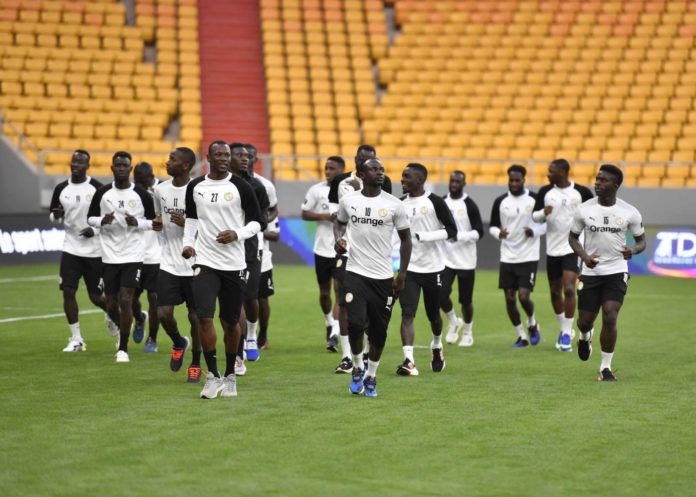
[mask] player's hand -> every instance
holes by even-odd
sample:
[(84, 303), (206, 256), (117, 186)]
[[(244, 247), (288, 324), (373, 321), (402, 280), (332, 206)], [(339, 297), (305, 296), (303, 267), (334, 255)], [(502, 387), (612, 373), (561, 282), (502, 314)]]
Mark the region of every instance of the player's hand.
[(127, 225), (133, 227), (137, 226), (138, 222), (136, 218), (127, 212), (125, 214), (125, 220)]
[(226, 230), (221, 232), (217, 234), (216, 242), (223, 244), (227, 244), (236, 241), (238, 237), (236, 232), (232, 230)]
[(397, 277), (393, 280), (392, 287), (392, 292), (396, 300), (405, 286), (405, 280), (406, 276), (398, 273)]
[(163, 227), (162, 219), (160, 214), (157, 214), (152, 222), (152, 226), (153, 230), (158, 232), (162, 231)]
[(85, 228), (79, 232), (79, 236), (81, 236), (86, 238), (90, 238), (94, 236), (95, 235), (94, 230), (90, 227), (86, 227), (88, 228)]
[(344, 239), (340, 239), (336, 241), (334, 246), (335, 250), (337, 253), (342, 255), (346, 253), (347, 251), (347, 241)]
[(185, 223), (185, 216), (182, 214), (177, 212), (173, 212), (170, 216), (170, 221), (174, 224), (178, 226), (183, 227)]
[(544, 207), (543, 211), (545, 216), (546, 216), (550, 215), (553, 210), (553, 206), (552, 205), (548, 205)]
[(64, 210), (63, 206), (59, 202), (58, 207), (57, 207), (51, 210), (51, 211), (53, 215), (56, 220), (60, 219), (64, 217)]
[(525, 233), (526, 236), (530, 238), (534, 236), (534, 232), (530, 227), (526, 226), (523, 229)]
[(624, 260), (629, 260), (631, 259), (633, 254), (633, 250), (632, 248), (627, 246), (623, 246), (622, 250), (621, 250)]
[(588, 268), (592, 268), (596, 267), (599, 262), (599, 256), (598, 252), (588, 256), (584, 258), (583, 257), (583, 262)]
[(502, 228), (500, 231), (499, 235), (499, 239), (502, 240), (507, 238), (509, 234), (508, 230), (506, 228)]
[(331, 222), (335, 221), (336, 217), (336, 213), (332, 214), (326, 213), (328, 214), (322, 214), (322, 220), (325, 221)]
[(357, 178), (353, 178), (352, 180), (348, 182), (349, 185), (354, 188), (355, 191), (360, 190), (360, 182)]
[(115, 218), (113, 212), (104, 215), (103, 219), (102, 217), (101, 225), (107, 225), (112, 224)]
[(196, 256), (196, 252), (194, 248), (190, 246), (187, 246), (183, 248), (182, 255), (185, 259), (188, 259)]

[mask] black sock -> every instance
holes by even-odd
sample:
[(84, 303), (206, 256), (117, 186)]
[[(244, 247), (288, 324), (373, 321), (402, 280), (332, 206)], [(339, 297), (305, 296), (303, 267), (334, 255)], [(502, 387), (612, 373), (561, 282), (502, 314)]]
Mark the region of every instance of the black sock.
[(240, 357), (245, 357), (243, 356), (244, 350), (244, 337), (240, 338), (240, 339), (237, 351), (237, 355)]
[(258, 343), (261, 344), (265, 343), (267, 340), (267, 330), (268, 326), (267, 325), (265, 326), (260, 326), (258, 337)]
[(226, 366), (225, 375), (223, 376), (228, 376), (229, 374), (233, 374), (235, 370), (235, 365), (237, 354), (235, 353), (227, 353), (227, 351), (225, 355), (226, 357)]
[(194, 350), (193, 352), (192, 350), (192, 357), (191, 366), (200, 366), (201, 353), (200, 349), (199, 351)]
[(185, 347), (186, 343), (184, 339), (180, 334), (181, 333), (177, 330), (176, 330), (172, 333), (168, 333), (168, 334), (171, 339), (173, 343), (174, 348), (176, 348), (180, 349)]
[(158, 330), (159, 329), (149, 330), (149, 338), (156, 342), (157, 338)]
[(214, 376), (219, 377), (219, 372), (217, 366), (216, 349), (212, 349), (214, 350), (204, 352), (204, 355), (208, 370), (210, 372), (214, 374)]
[(128, 348), (129, 334), (127, 335), (121, 334), (119, 340), (119, 350), (124, 350), (122, 351), (128, 352)]

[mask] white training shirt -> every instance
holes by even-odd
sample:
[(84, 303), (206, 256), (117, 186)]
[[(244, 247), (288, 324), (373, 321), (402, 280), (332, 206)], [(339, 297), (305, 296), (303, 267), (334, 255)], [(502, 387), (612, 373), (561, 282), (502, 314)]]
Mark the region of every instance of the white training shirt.
[[(88, 215), (88, 222), (90, 226), (100, 228), (100, 240), (102, 252), (102, 261), (107, 264), (119, 264), (143, 262), (145, 254), (145, 231), (152, 231), (152, 220), (154, 216), (154, 208), (153, 199), (147, 191), (132, 183), (126, 189), (119, 189), (112, 183), (102, 187), (96, 191), (89, 208)], [(109, 213), (114, 213), (114, 219), (111, 224), (101, 225), (102, 218)], [(137, 219), (137, 226), (128, 226), (125, 219), (127, 213)]]
[(347, 224), (346, 238), (351, 249), (348, 255), (346, 270), (372, 279), (384, 279), (393, 278), (393, 273), (391, 260), (392, 242), (392, 235), (395, 230), (400, 231), (409, 228), (409, 224), (403, 204), (399, 199), (383, 191), (377, 197), (368, 197), (356, 191), (345, 195), (340, 200), (337, 218), (340, 223)]
[(177, 225), (171, 221), (171, 213), (178, 213), (185, 216), (185, 197), (187, 185), (175, 187), (171, 179), (160, 183), (155, 187), (154, 196), (155, 213), (161, 215), (163, 226), (162, 231), (158, 233), (158, 238), (161, 249), (160, 269), (177, 276), (193, 276), (193, 271), (191, 265), (191, 259), (187, 260), (182, 256), (184, 227)]
[[(270, 241), (264, 238), (263, 250), (262, 254), (261, 273), (269, 271), (273, 268), (272, 257), (272, 252), (270, 249)], [(280, 226), (278, 218), (276, 218), (268, 224), (267, 231), (275, 233), (280, 233)]]
[(435, 195), (426, 190), (423, 195), (415, 197), (407, 194), (402, 200), (410, 226), (412, 239), (412, 251), (408, 271), (418, 273), (432, 273), (441, 272), (445, 266), (444, 249), (443, 244), (449, 243), (443, 239), (432, 241), (420, 241), (415, 237), (416, 233), (420, 234), (429, 233), (441, 230), (446, 230), (446, 239), (450, 239), (456, 236), (456, 226), (447, 206), (442, 198)]
[[(153, 265), (160, 264), (162, 252), (161, 246), (159, 242), (159, 233), (155, 231), (148, 231), (144, 233), (145, 239), (146, 249), (143, 263)], [(154, 198), (154, 188), (160, 183), (159, 179), (155, 178), (152, 186), (146, 190)]]
[[(518, 263), (534, 261), (538, 261), (540, 257), (540, 236), (545, 233), (546, 225), (537, 223), (531, 218), (535, 201), (535, 194), (526, 189), (520, 196), (513, 196), (509, 191), (496, 199), (493, 203), (489, 232), (497, 240), (501, 242), (500, 261), (506, 263)], [(499, 240), (499, 233), (502, 228), (507, 229), (508, 234), (505, 239)], [(535, 236), (527, 237), (523, 227), (530, 227), (533, 231)]]
[[(571, 182), (568, 187), (562, 188), (550, 184), (542, 187), (538, 193), (532, 217), (536, 222), (546, 222), (547, 227), (546, 238), (546, 253), (550, 256), (558, 257), (574, 253), (568, 242), (568, 237), (573, 220), (574, 214), (580, 204), (594, 197), (589, 189)], [(547, 206), (552, 206), (553, 210), (547, 217), (542, 210)]]
[(453, 199), (448, 193), (444, 200), (452, 215), (456, 224), (458, 236), (458, 240), (453, 242), (444, 242), (444, 248), (445, 264), (448, 268), (460, 270), (472, 270), (476, 268), (477, 262), (477, 247), (476, 243), (483, 235), (483, 227), (479, 209), (475, 203), (467, 194), (463, 193), (461, 198)]
[(89, 227), (87, 220), (87, 216), (91, 201), (96, 191), (103, 185), (87, 175), (85, 182), (74, 183), (69, 179), (58, 184), (54, 190), (50, 206), (51, 211), (62, 205), (65, 214), (62, 219), (56, 220), (51, 212), (49, 219), (56, 224), (63, 223), (65, 234), (63, 252), (82, 257), (97, 258), (101, 256), (101, 248), (99, 240), (99, 228), (93, 226), (94, 236), (87, 238), (79, 235), (82, 230)]
[[(196, 255), (195, 264), (204, 265), (211, 268), (225, 271), (246, 270), (245, 250), (244, 241), (255, 236), (259, 232), (261, 216), (260, 209), (251, 186), (242, 178), (229, 173), (225, 178), (218, 180), (210, 179), (208, 175), (199, 177), (189, 182), (186, 192), (186, 218), (183, 245), (195, 247)], [(231, 229), (237, 233), (238, 239), (231, 243), (223, 244), (216, 241), (218, 233)]]
[[(305, 196), (301, 209), (307, 211), (319, 214), (328, 214), (331, 212), (328, 199), (330, 186), (326, 181), (316, 184), (309, 188)], [(334, 246), (333, 223), (328, 221), (317, 221), (313, 252), (321, 257), (332, 258), (336, 257)]]
[(618, 198), (613, 206), (601, 206), (597, 198), (593, 198), (580, 205), (575, 214), (571, 231), (576, 234), (584, 233), (584, 248), (588, 255), (599, 254), (599, 262), (593, 269), (583, 265), (581, 274), (591, 276), (607, 275), (628, 272), (628, 264), (621, 251), (628, 241), (626, 235), (629, 229), (634, 236), (639, 236), (644, 234), (641, 214), (635, 207)]
[[(262, 184), (265, 189), (269, 202), (269, 210), (277, 206), (278, 202), (277, 194), (275, 186), (272, 182), (263, 176), (258, 174), (254, 174), (253, 178), (255, 178)], [(258, 246), (262, 251), (265, 250), (265, 245), (267, 244), (267, 240), (264, 239), (262, 230), (257, 234), (258, 240)], [(262, 255), (262, 263), (263, 261), (263, 253)]]

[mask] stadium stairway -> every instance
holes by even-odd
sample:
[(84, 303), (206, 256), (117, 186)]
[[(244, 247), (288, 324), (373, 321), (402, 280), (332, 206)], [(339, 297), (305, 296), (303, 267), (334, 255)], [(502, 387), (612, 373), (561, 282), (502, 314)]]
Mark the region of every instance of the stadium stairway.
[(269, 134), (267, 118), (265, 84), (258, 0), (220, 0), (215, 2), (199, 2), (199, 27), (203, 132), (203, 146), (216, 139), (232, 140), (253, 143), (261, 153), (269, 152)]

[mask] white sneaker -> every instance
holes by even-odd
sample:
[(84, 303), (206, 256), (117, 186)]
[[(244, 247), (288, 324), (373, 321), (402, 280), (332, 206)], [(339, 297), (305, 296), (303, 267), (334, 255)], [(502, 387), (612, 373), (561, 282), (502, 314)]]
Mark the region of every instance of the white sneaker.
[(236, 397), (237, 395), (236, 382), (236, 378), (235, 374), (230, 374), (223, 378), (223, 387), (220, 393), (220, 397)]
[(461, 347), (470, 347), (472, 346), (474, 342), (473, 335), (472, 333), (463, 333), (460, 341), (458, 345)]
[(86, 351), (86, 344), (82, 339), (70, 338), (68, 343), (66, 347), (61, 351), (66, 352), (81, 352)]
[(240, 376), (244, 376), (246, 373), (247, 369), (244, 360), (238, 357), (237, 358), (235, 364), (235, 375)]
[(223, 390), (224, 386), (223, 379), (215, 376), (212, 372), (208, 372), (203, 390), (201, 391), (200, 398), (207, 399), (212, 399), (217, 397), (219, 393)]
[(108, 315), (105, 315), (105, 319), (107, 326), (108, 333), (113, 337), (116, 337), (120, 335), (120, 333), (119, 326), (113, 321), (111, 319)]
[(119, 363), (128, 363), (129, 361), (129, 356), (127, 352), (122, 350), (118, 350), (116, 354), (116, 362)]
[(456, 321), (451, 321), (447, 327), (446, 338), (446, 343), (453, 344), (457, 342), (458, 338), (459, 331), (460, 331), (464, 324), (463, 320), (457, 317)]

